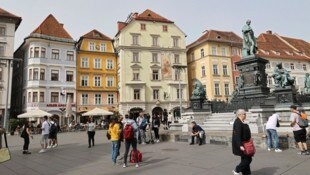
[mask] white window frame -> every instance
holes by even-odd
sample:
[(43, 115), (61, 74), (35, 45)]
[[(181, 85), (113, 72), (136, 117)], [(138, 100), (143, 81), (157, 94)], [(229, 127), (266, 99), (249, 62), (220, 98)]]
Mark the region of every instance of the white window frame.
[(81, 94), (81, 105), (88, 105), (89, 104), (89, 100), (88, 102), (89, 98), (89, 95), (87, 94)]
[(94, 99), (95, 103), (94, 101), (95, 105), (101, 105), (102, 103), (102, 95), (100, 94), (96, 94), (94, 95)]
[(106, 69), (113, 69), (114, 67), (114, 61), (111, 59), (107, 59), (106, 62)]
[(96, 87), (100, 87), (101, 85), (101, 81), (102, 83), (101, 78), (102, 80), (101, 76), (97, 75), (95, 75), (94, 78), (94, 82), (93, 86)]
[(107, 85), (106, 83), (107, 87), (113, 87), (114, 85), (114, 77), (108, 76), (107, 79), (107, 83), (106, 81)]
[(100, 69), (102, 68), (101, 64), (102, 66), (101, 62), (101, 58), (94, 58), (94, 69)]
[(93, 42), (89, 42), (89, 50), (91, 51), (95, 51), (95, 43)]
[(107, 102), (109, 105), (114, 104), (114, 94), (108, 94), (107, 98)]
[(81, 68), (89, 68), (89, 58), (85, 57), (82, 57), (81, 60)]
[[(89, 76), (87, 75), (81, 75), (80, 78), (81, 83), (80, 81), (81, 85), (80, 83), (81, 87), (85, 87), (89, 86)], [(83, 85), (83, 81), (86, 81), (86, 85)]]

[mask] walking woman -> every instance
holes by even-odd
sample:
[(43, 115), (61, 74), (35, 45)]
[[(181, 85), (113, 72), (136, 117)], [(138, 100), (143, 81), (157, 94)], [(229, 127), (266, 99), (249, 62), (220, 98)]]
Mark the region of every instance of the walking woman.
[(154, 132), (155, 136), (155, 139), (158, 144), (160, 142), (159, 137), (160, 120), (159, 116), (156, 116), (156, 114), (153, 114), (152, 124), (152, 128)]
[(88, 123), (86, 125), (86, 129), (88, 136), (88, 141), (89, 145), (88, 148), (91, 148), (91, 142), (93, 147), (95, 145), (94, 142), (95, 131), (96, 125), (93, 118), (91, 117), (90, 116)]
[(31, 154), (28, 149), (29, 149), (30, 140), (30, 136), (33, 139), (31, 128), (32, 123), (30, 121), (26, 121), (23, 127), (23, 132), (22, 130), (21, 136), (24, 140), (23, 150), (23, 154)]
[(244, 145), (243, 147), (243, 142), (251, 139), (251, 134), (249, 126), (246, 124), (244, 122), (246, 118), (246, 114), (245, 110), (241, 109), (239, 109), (236, 113), (237, 117), (234, 122), (233, 126), (232, 143), (232, 150), (234, 155), (239, 156), (241, 157), (241, 161), (239, 165), (236, 166), (235, 170), (233, 170), (233, 174), (235, 175), (239, 175), (241, 173), (244, 175), (250, 175), (251, 173), (250, 165), (252, 161), (252, 156), (246, 156), (243, 151), (245, 150)]
[(108, 131), (111, 136), (112, 148), (112, 161), (113, 165), (116, 165), (116, 159), (118, 155), (119, 151), (119, 147), (120, 133), (120, 126), (118, 122), (118, 119), (117, 118), (113, 118), (111, 124), (109, 125), (109, 129)]

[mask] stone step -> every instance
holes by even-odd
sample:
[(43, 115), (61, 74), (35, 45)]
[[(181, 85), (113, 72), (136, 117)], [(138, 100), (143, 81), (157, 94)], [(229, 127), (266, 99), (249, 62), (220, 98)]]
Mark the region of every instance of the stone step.
[(202, 123), (204, 124), (202, 125), (211, 125), (224, 124), (230, 124), (230, 121), (207, 121)]
[(232, 126), (231, 128), (229, 127), (203, 127), (203, 128), (207, 133), (209, 131), (216, 132), (231, 131), (232, 131)]

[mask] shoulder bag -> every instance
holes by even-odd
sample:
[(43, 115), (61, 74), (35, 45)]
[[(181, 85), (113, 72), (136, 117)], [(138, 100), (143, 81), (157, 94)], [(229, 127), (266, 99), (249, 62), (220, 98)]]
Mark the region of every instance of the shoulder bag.
[[(0, 163), (6, 162), (7, 161), (11, 159), (10, 151), (9, 150), (7, 140), (6, 133), (2, 134), (4, 135), (5, 147), (1, 147), (0, 152)], [(1, 144), (0, 146), (2, 146)]]

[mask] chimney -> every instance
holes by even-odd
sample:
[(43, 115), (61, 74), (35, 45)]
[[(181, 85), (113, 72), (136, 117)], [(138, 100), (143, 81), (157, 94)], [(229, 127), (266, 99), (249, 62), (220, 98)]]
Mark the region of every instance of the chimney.
[(126, 25), (126, 24), (127, 23), (123, 22), (118, 21), (117, 23), (118, 27), (118, 31), (122, 30)]
[(273, 31), (270, 30), (266, 31), (266, 34), (272, 34), (272, 32)]
[(62, 23), (59, 24), (63, 27), (64, 27), (64, 24)]
[(133, 19), (134, 18), (138, 17), (138, 13), (136, 11), (133, 15)]

